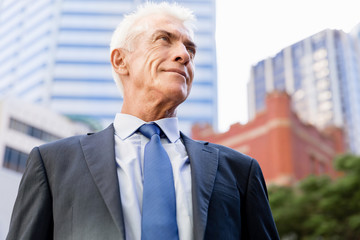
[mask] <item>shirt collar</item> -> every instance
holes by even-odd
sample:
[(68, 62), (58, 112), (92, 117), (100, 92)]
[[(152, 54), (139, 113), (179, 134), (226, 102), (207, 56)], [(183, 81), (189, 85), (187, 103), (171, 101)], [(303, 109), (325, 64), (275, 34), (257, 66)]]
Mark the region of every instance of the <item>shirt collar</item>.
[[(118, 136), (123, 140), (129, 137), (135, 132), (136, 132), (139, 127), (147, 122), (144, 121), (134, 116), (126, 114), (121, 113), (117, 113), (115, 117), (114, 123), (115, 133)], [(153, 121), (158, 125), (169, 140), (169, 141), (173, 143), (179, 139), (180, 135), (178, 125), (178, 120), (175, 116), (171, 118), (165, 118)]]

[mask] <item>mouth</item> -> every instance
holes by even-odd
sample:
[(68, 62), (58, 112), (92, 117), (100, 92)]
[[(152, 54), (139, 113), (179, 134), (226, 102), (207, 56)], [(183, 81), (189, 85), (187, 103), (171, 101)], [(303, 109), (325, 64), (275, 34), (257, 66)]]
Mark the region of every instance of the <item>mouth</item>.
[(187, 74), (183, 71), (179, 69), (174, 69), (176, 68), (172, 69), (168, 69), (164, 71), (167, 72), (171, 72), (176, 73), (182, 75), (186, 80), (187, 78)]

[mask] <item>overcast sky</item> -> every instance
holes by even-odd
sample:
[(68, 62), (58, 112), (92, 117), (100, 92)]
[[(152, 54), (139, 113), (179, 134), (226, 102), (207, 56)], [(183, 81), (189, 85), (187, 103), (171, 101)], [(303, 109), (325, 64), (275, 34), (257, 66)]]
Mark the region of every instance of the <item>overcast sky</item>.
[(261, 60), (274, 55), (282, 49), (294, 43), (310, 36), (327, 28), (334, 29), (341, 29), (347, 32), (360, 22), (360, 0), (258, 0), (217, 0), (217, 30), (216, 34), (217, 46), (219, 115), (219, 129), (224, 132), (230, 125), (237, 122), (246, 123), (248, 119), (247, 112), (247, 92), (246, 85), (248, 81), (251, 66)]

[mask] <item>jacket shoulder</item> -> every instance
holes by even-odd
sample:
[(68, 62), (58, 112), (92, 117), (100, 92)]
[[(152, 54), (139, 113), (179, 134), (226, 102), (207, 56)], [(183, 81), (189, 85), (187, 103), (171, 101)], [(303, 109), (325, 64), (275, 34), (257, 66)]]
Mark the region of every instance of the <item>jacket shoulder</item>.
[(85, 135), (76, 135), (78, 136), (73, 136), (61, 139), (47, 143), (44, 144), (39, 146), (40, 151), (47, 151), (55, 149), (67, 148), (71, 148), (77, 146), (80, 140), (81, 139), (87, 136)]
[(253, 163), (255, 161), (256, 163), (256, 160), (250, 156), (247, 155), (231, 148), (227, 147), (223, 145), (208, 142), (204, 142), (205, 145), (209, 145), (208, 146), (219, 150), (219, 156), (220, 158), (224, 158), (230, 161), (239, 161), (244, 164), (249, 165)]
[(185, 135), (185, 134), (181, 133), (181, 136), (183, 140), (187, 142), (200, 144), (206, 147), (212, 148), (217, 150), (219, 154), (219, 159), (223, 161), (223, 160), (228, 161), (233, 161), (250, 166), (253, 162), (257, 162), (255, 159), (245, 154), (223, 145), (213, 143), (205, 141), (197, 140), (192, 139)]
[(76, 149), (80, 147), (80, 142), (87, 139), (95, 137), (99, 135), (112, 133), (113, 135), (113, 125), (111, 124), (110, 126), (98, 132), (94, 133), (88, 133), (86, 134), (73, 136), (61, 139), (41, 145), (39, 147), (40, 152), (48, 152), (65, 151), (63, 150), (70, 151)]

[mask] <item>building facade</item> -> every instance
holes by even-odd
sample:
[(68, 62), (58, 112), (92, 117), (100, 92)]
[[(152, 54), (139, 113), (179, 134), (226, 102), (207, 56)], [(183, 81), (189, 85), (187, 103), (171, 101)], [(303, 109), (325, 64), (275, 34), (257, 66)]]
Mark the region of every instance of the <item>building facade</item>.
[(0, 100), (0, 192), (2, 192), (2, 197), (0, 197), (0, 239), (5, 239), (8, 229), (13, 206), (22, 174), (24, 172), (28, 155), (33, 147), (41, 145), (47, 142), (74, 135), (85, 134), (91, 130), (87, 124), (75, 123), (71, 121), (67, 118), (38, 105), (30, 104), (21, 100), (15, 99)]
[(359, 120), (360, 108), (359, 79), (360, 75), (359, 66), (359, 53), (355, 51), (356, 43), (354, 37), (340, 30), (331, 30), (327, 29), (283, 49), (273, 57), (261, 61), (254, 65), (251, 70), (251, 78), (248, 85), (249, 118), (252, 119), (265, 108), (265, 98), (266, 94), (275, 90), (281, 91), (285, 91), (291, 95), (293, 100), (293, 108), (300, 118), (303, 121), (313, 125), (320, 129), (324, 129), (328, 126), (344, 127), (350, 149), (353, 153), (360, 154), (360, 129)]
[(313, 126), (302, 122), (296, 114), (292, 111), (291, 102), (289, 95), (283, 92), (274, 92), (267, 95), (264, 110), (251, 121), (245, 125), (237, 124), (232, 125), (228, 131), (223, 133), (215, 133), (210, 125), (195, 125), (192, 130), (193, 138), (227, 146), (255, 158), (259, 163), (263, 171), (265, 179), (268, 184), (291, 184), (311, 174), (328, 174), (334, 177), (338, 175), (333, 168), (333, 160), (336, 155), (344, 152), (345, 147), (342, 130), (336, 127), (328, 128), (323, 133)]
[(347, 129), (349, 129), (348, 136), (349, 134), (349, 144), (352, 150), (358, 154), (360, 154), (360, 148), (359, 150), (360, 142), (360, 92), (360, 22), (353, 29), (350, 33), (350, 38), (347, 39), (351, 44), (353, 48), (347, 52), (347, 55), (351, 57), (352, 64), (348, 71), (349, 78), (347, 78), (348, 82), (344, 87), (344, 105), (349, 107), (344, 107), (345, 113), (345, 121), (348, 126)]
[(8, 99), (0, 102), (0, 166), (22, 173), (25, 169), (27, 157), (33, 147), (41, 145), (48, 142), (75, 135), (84, 134), (93, 131), (88, 123), (74, 122), (65, 117), (46, 108), (16, 99)]
[[(121, 110), (122, 100), (112, 78), (109, 49), (109, 45), (112, 33), (125, 14), (135, 9), (137, 5), (146, 1), (140, 0), (40, 0), (33, 2), (25, 0), (2, 0), (0, 8), (0, 97), (13, 96), (42, 105), (73, 118), (91, 117), (100, 121), (103, 127), (113, 121), (115, 113)], [(190, 132), (191, 125), (195, 122), (207, 122), (217, 126), (217, 78), (215, 36), (215, 0), (181, 0), (177, 2), (193, 10), (198, 19), (196, 27), (195, 41), (199, 47), (195, 59), (196, 71), (192, 91), (188, 99), (178, 110), (178, 115), (181, 129), (185, 132)]]

